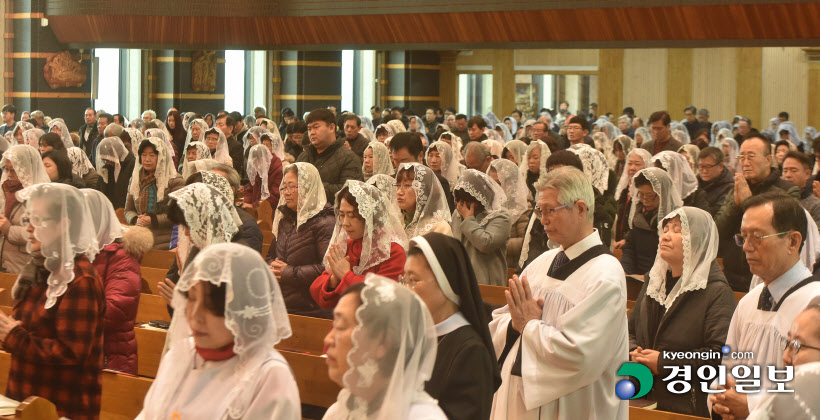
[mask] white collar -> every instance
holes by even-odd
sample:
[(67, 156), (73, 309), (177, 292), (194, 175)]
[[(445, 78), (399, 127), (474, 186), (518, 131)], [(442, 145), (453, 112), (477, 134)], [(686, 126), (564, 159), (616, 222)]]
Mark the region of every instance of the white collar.
[(463, 326), (470, 325), (466, 319), (461, 312), (457, 312), (440, 323), (435, 325), (436, 333), (439, 337), (450, 333)]
[(805, 266), (802, 261), (798, 261), (794, 266), (770, 283), (767, 287), (772, 296), (774, 302), (779, 302), (787, 291), (792, 287), (801, 281), (811, 276), (812, 274)]
[(583, 253), (594, 246), (603, 244), (602, 243), (597, 229), (593, 229), (593, 232), (585, 238), (566, 249), (564, 249), (562, 245), (559, 249), (564, 252), (569, 260), (572, 260), (578, 257)]

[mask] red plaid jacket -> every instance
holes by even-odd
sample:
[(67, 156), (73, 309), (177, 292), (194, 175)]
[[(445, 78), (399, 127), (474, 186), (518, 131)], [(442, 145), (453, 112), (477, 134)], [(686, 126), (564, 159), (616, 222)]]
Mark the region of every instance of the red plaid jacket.
[(66, 292), (51, 309), (45, 310), (46, 293), (47, 285), (33, 286), (13, 308), (12, 316), (23, 323), (10, 331), (3, 344), (5, 348), (12, 356), (6, 395), (20, 402), (29, 396), (42, 396), (55, 404), (59, 414), (75, 420), (99, 418), (101, 402), (101, 373), (103, 365), (103, 318), (105, 307), (103, 289), (94, 268), (85, 255), (75, 259), (74, 280), (69, 284)]

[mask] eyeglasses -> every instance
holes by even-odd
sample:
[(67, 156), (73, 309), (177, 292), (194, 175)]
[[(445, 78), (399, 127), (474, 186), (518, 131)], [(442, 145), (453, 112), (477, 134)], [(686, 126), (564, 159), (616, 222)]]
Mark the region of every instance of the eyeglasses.
[(408, 190), (412, 188), (412, 184), (392, 184), (392, 185), (395, 189), (396, 187), (398, 191), (404, 191)]
[(298, 186), (284, 186), (280, 188), (281, 193), (282, 192), (295, 192), (298, 190)]
[(33, 215), (35, 216), (24, 215), (21, 219), (21, 221), (24, 226), (30, 224), (35, 227), (42, 228), (48, 225), (46, 222), (50, 220), (56, 220), (51, 218), (44, 218), (39, 216)]
[(816, 350), (820, 350), (820, 348), (803, 344), (796, 340), (797, 339), (789, 340), (785, 337), (781, 337), (781, 350), (785, 352), (790, 349), (791, 349), (794, 355), (798, 354), (801, 348), (804, 348)]
[(414, 279), (412, 279), (401, 274), (398, 278), (398, 282), (402, 285), (411, 289), (414, 289), (416, 284), (418, 283), (418, 281)]
[(536, 205), (533, 211), (535, 215), (538, 219), (542, 218), (545, 212), (548, 218), (553, 217), (554, 213), (559, 210), (565, 208), (569, 208), (573, 206), (575, 202), (567, 204), (563, 205), (552, 208), (548, 208), (542, 209), (540, 206)]
[(721, 164), (708, 165), (702, 164), (702, 163), (698, 165), (698, 169), (710, 170), (720, 165)]
[(734, 239), (736, 244), (742, 248), (747, 240), (750, 241), (750, 245), (757, 246), (764, 239), (775, 236), (778, 236), (794, 232), (791, 230), (785, 231), (768, 235), (761, 236), (756, 233), (752, 234), (748, 237), (741, 234), (735, 234)]
[(737, 160), (740, 161), (751, 160), (756, 158), (760, 156), (768, 156), (766, 155), (758, 155), (754, 153), (751, 153), (747, 154), (741, 154), (737, 155)]
[(654, 192), (639, 192), (641, 191), (637, 192), (637, 197), (640, 199), (644, 199), (651, 200), (657, 197), (658, 195)]

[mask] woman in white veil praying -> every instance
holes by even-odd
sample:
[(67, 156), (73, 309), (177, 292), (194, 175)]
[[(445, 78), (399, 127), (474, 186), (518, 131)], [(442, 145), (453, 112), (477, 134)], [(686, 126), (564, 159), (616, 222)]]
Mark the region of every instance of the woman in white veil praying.
[(214, 244), (199, 253), (182, 275), (174, 290), (172, 304), (174, 312), (167, 339), (168, 353), (163, 357), (155, 380), (146, 395), (143, 410), (136, 419), (143, 420), (160, 420), (174, 417), (195, 418), (297, 420), (301, 418), (301, 408), (297, 386), (288, 363), (273, 346), (292, 334), (284, 302), (278, 283), (260, 255), (252, 249), (238, 244)]
[(161, 139), (164, 143), (173, 162), (176, 168), (179, 161), (177, 151), (176, 153), (176, 148), (173, 144), (171, 136), (165, 130), (158, 128), (154, 128), (145, 130), (145, 137), (148, 138), (153, 137)]
[(187, 180), (189, 176), (193, 174), (193, 163), (200, 160), (205, 159), (213, 160), (210, 152), (204, 143), (197, 141), (193, 141), (187, 145), (181, 166), (182, 170), (182, 176), (184, 180)]
[(450, 212), (445, 193), (433, 170), (419, 163), (401, 163), (396, 174), (396, 199), (397, 205), (401, 212), (405, 232), (408, 238), (424, 235), (429, 232), (436, 232), (452, 236)]
[(503, 152), (504, 148), (502, 143), (496, 140), (492, 139), (488, 139), (480, 142), (490, 150), (490, 154), (499, 158), (500, 158)]
[(620, 250), (624, 245), (626, 236), (630, 229), (628, 221), (633, 195), (633, 186), (632, 179), (639, 171), (652, 166), (652, 156), (650, 152), (641, 148), (636, 148), (629, 152), (626, 159), (626, 164), (616, 187), (614, 196), (618, 203), (618, 210), (616, 222), (615, 237), (615, 248)]
[(640, 127), (635, 130), (635, 137), (634, 137), (636, 144), (636, 148), (642, 147), (642, 144), (646, 143), (652, 140), (651, 135), (649, 131), (646, 127)]
[(787, 140), (796, 147), (802, 150), (809, 150), (804, 144), (802, 137), (798, 133), (798, 132), (793, 123), (789, 121), (785, 121), (778, 126), (775, 134), (776, 136), (776, 140)]
[(451, 132), (447, 131), (447, 132), (442, 133), (437, 141), (441, 141), (447, 143), (451, 148), (453, 152), (456, 162), (463, 162), (464, 158), (462, 154), (463, 144), (462, 139)]
[(519, 167), (522, 175), (525, 179), (526, 184), (530, 192), (529, 200), (534, 202), (536, 195), (536, 190), (534, 184), (546, 178), (548, 172), (546, 163), (551, 153), (546, 143), (539, 140), (533, 140), (527, 147), (526, 152), (521, 162), (519, 162)]
[(731, 123), (727, 121), (720, 121), (713, 123), (710, 129), (710, 146), (720, 147), (720, 141), (718, 138), (718, 134), (721, 130), (726, 129), (731, 133), (732, 127)]
[(35, 128), (24, 131), (22, 134), (23, 140), (22, 144), (26, 144), (35, 148), (39, 149), (40, 144), (39, 140), (45, 133), (44, 131), (38, 128)]
[(508, 142), (504, 145), (504, 149), (500, 157), (511, 161), (518, 166), (521, 166), (522, 160), (525, 156), (527, 151), (527, 144), (520, 140), (513, 140)]
[(395, 134), (393, 126), (386, 124), (381, 124), (376, 127), (374, 133), (374, 137), (375, 135), (377, 141), (381, 143), (385, 143), (388, 138), (392, 138)]
[(431, 376), (435, 361), (437, 347), (435, 327), (432, 318), (423, 301), (409, 289), (389, 279), (371, 274), (363, 282), (349, 288), (340, 301), (334, 315), (333, 327), (326, 337), (328, 374), (333, 381), (343, 388), (338, 395), (337, 400), (327, 411), (322, 420), (421, 420), (443, 420), (447, 418), (434, 399), (424, 391), (424, 384)]
[(251, 187), (245, 189), (245, 193), (243, 199), (243, 208), (257, 208), (262, 200), (267, 200), (270, 204), (272, 208), (276, 208), (279, 202), (280, 195), (279, 186), (282, 180), (283, 174), (283, 162), (276, 156), (272, 155), (269, 149), (264, 144), (257, 144), (250, 148), (247, 158), (246, 173)]
[(70, 147), (66, 152), (72, 164), (72, 173), (83, 178), (88, 188), (98, 188), (99, 176), (94, 166), (84, 151), (78, 147)]
[(373, 176), (379, 174), (392, 175), (394, 171), (390, 157), (389, 149), (383, 143), (377, 142), (370, 142), (364, 151), (363, 158), (363, 164), (362, 171), (365, 179), (368, 179)]
[(506, 159), (498, 159), (491, 162), (486, 174), (499, 184), (506, 195), (506, 199), (502, 204), (509, 213), (511, 224), (509, 240), (507, 246), (507, 267), (516, 267), (521, 253), (524, 238), (533, 207), (527, 199), (529, 191), (519, 169), (513, 162)]

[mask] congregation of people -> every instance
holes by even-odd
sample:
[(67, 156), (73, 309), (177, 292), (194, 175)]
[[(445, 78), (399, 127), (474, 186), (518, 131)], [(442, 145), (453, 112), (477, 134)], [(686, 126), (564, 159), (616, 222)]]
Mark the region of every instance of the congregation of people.
[[(627, 419), (630, 403), (615, 394), (619, 368), (629, 361), (649, 368), (656, 384), (645, 397), (663, 411), (723, 419), (810, 418), (820, 415), (816, 386), (820, 380), (820, 160), (820, 133), (808, 126), (801, 135), (785, 111), (757, 129), (748, 117), (710, 123), (708, 110), (687, 106), (678, 122), (665, 110), (638, 117), (632, 108), (600, 116), (563, 103), (528, 117), (518, 110), (500, 119), (493, 113), (469, 116), (452, 109), (427, 108), (422, 115), (401, 107), (371, 108), (370, 116), (340, 111), (333, 105), (298, 114), (286, 107), (275, 122), (261, 106), (247, 116), (237, 112), (196, 113), (171, 108), (162, 120), (152, 109), (131, 120), (88, 107), (81, 127), (67, 127), (63, 119), (4, 105), (0, 130), (0, 202), (0, 267), (19, 276), (11, 292), (14, 302), (10, 316), (0, 312), (0, 343), (11, 356), (6, 397), (21, 401), (32, 394), (46, 398), (68, 419), (96, 419), (100, 416), (103, 368), (136, 376), (138, 357), (134, 330), (141, 289), (140, 260), (151, 249), (175, 252), (175, 259), (158, 288), (172, 315), (162, 358), (138, 419), (301, 419), (305, 413), (294, 374), (275, 344), (292, 336), (289, 314), (333, 320), (324, 338), (327, 376), (342, 389), (324, 419)], [(764, 378), (758, 392), (739, 393), (732, 368), (741, 365), (794, 369), (793, 393), (766, 392), (777, 385)], [(671, 371), (688, 364), (715, 370), (723, 364), (728, 376), (705, 390), (695, 374), (686, 379), (692, 392), (672, 393), (664, 384)], [(724, 346), (753, 355), (751, 359), (680, 360), (666, 356), (672, 352), (721, 352)], [(480, 285), (507, 287), (504, 306), (491, 306), (482, 297)], [(273, 234), (265, 253), (262, 226)], [(269, 220), (260, 220), (264, 207), (271, 209)]]

